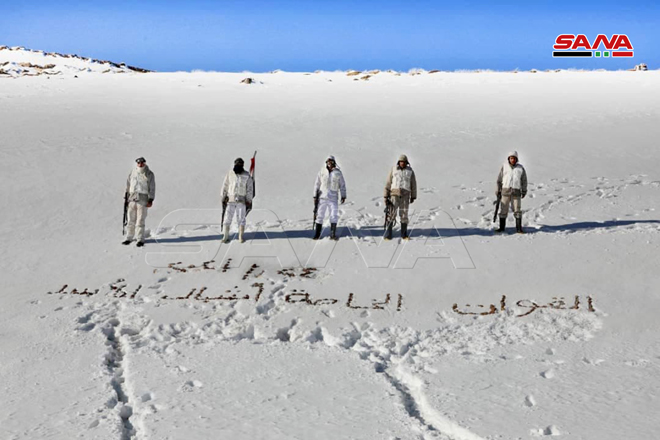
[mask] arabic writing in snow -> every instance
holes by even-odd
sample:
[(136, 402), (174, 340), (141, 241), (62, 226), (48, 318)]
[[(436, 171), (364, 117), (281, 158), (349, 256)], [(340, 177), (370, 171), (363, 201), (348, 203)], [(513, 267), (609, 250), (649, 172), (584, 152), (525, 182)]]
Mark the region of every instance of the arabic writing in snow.
[[(580, 310), (581, 304), (580, 296), (576, 295), (572, 305), (568, 306), (564, 297), (553, 297), (551, 302), (547, 304), (539, 304), (531, 300), (524, 299), (516, 302), (517, 306), (528, 310), (524, 313), (515, 316), (520, 317), (527, 316), (539, 309), (568, 310)], [(476, 307), (477, 311), (471, 311), (459, 310), (457, 303), (453, 304), (452, 309), (457, 313), (463, 315), (477, 315), (481, 316), (497, 314), (506, 311), (507, 307), (507, 299), (505, 294), (500, 298), (499, 307), (494, 304), (484, 305), (480, 304), (473, 306), (466, 304), (465, 307), (471, 308)], [(587, 296), (587, 310), (590, 312), (595, 312), (592, 296)]]
[[(249, 286), (257, 290), (251, 294), (242, 292), (238, 286), (225, 290), (222, 294), (214, 296), (207, 295), (208, 287), (204, 286), (197, 288), (193, 288), (185, 295), (176, 296), (164, 295), (160, 297), (161, 300), (172, 301), (180, 300), (187, 301), (200, 301), (206, 303), (214, 301), (239, 301), (252, 300), (256, 303), (260, 301), (264, 288), (264, 283), (256, 282)], [(304, 304), (314, 306), (328, 306), (340, 303), (338, 298), (313, 298), (311, 293), (301, 290), (294, 289), (284, 296), (284, 302), (291, 304)], [(344, 304), (348, 309), (360, 309), (383, 310), (391, 305), (392, 295), (387, 292), (383, 300), (373, 299), (369, 305), (358, 305), (354, 293), (349, 293), (347, 300)], [(106, 293), (116, 298), (135, 299), (143, 286), (139, 285), (136, 289), (128, 290), (128, 285), (123, 278), (109, 284)], [(102, 289), (90, 290), (86, 288), (82, 290), (74, 288), (69, 291), (66, 284), (58, 290), (49, 292), (47, 294), (94, 296), (98, 294)], [(403, 295), (396, 294), (396, 312), (401, 311), (403, 306)]]

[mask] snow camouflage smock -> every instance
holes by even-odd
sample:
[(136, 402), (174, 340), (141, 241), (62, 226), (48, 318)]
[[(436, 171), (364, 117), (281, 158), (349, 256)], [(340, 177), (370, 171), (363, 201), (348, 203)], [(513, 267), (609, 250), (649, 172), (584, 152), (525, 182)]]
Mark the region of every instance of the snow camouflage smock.
[(401, 168), (396, 164), (389, 173), (385, 187), (384, 197), (410, 195), (411, 199), (417, 199), (417, 186), (415, 174), (409, 164), (405, 168)]
[(341, 198), (346, 198), (346, 186), (343, 174), (337, 166), (331, 172), (324, 166), (319, 172), (316, 179), (314, 187), (314, 197), (316, 197), (319, 190), (320, 192), (320, 199), (330, 199), (337, 200), (340, 192), (341, 194)]
[(155, 177), (153, 172), (145, 164), (144, 168), (144, 172), (140, 172), (136, 167), (132, 170), (128, 177), (126, 185), (126, 191), (129, 195), (129, 200), (140, 204), (141, 205), (146, 206), (149, 202), (153, 202), (155, 198)]
[(497, 193), (518, 194), (526, 195), (527, 191), (527, 177), (525, 169), (521, 164), (517, 163), (513, 166), (507, 161), (501, 167), (497, 180)]
[(224, 179), (221, 200), (228, 198), (230, 203), (251, 203), (253, 198), (253, 191), (254, 189), (253, 180), (249, 173), (245, 170), (238, 174), (237, 175), (232, 168), (227, 174)]

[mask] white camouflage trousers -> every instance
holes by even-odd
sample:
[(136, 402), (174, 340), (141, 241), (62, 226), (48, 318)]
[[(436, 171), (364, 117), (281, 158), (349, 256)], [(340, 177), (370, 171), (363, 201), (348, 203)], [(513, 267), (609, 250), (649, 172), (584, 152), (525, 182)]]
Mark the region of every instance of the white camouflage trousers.
[(316, 223), (322, 225), (325, 218), (327, 212), (329, 212), (330, 222), (333, 223), (337, 223), (339, 218), (338, 207), (338, 199), (324, 198), (319, 199), (319, 204), (317, 212)]
[(127, 214), (127, 232), (126, 239), (131, 241), (134, 237), (139, 241), (144, 241), (145, 228), (145, 224), (148, 208), (145, 206), (133, 201), (129, 202)]
[(237, 219), (237, 223), (241, 226), (245, 226), (246, 222), (246, 206), (244, 203), (234, 202), (229, 202), (226, 209), (224, 222), (223, 225), (230, 226), (232, 221), (235, 213)]

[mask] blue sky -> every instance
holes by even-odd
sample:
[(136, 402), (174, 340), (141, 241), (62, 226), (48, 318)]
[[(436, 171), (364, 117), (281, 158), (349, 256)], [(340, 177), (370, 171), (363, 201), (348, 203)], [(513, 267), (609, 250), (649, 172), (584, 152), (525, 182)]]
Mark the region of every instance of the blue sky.
[[(660, 68), (660, 2), (591, 1), (581, 2), (544, 1), (508, 2), (484, 1), (380, 1), (362, 0), (212, 1), (51, 1), (0, 2), (0, 44), (82, 55), (121, 62), (161, 71), (191, 70), (196, 69), (228, 71), (268, 71), (276, 69), (295, 71), (362, 69), (387, 69), (406, 70), (417, 67), (448, 70), (486, 68), (498, 70), (564, 68), (572, 67), (621, 69), (644, 61), (651, 68)], [(598, 34), (627, 33), (635, 49), (634, 59), (552, 59), (551, 54), (555, 37), (561, 33), (586, 34), (592, 40)]]

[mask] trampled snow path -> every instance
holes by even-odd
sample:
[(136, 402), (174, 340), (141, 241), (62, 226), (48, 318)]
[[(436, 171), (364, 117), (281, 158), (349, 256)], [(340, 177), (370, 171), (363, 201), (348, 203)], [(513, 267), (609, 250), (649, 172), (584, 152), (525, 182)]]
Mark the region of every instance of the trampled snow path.
[[(86, 313), (76, 321), (80, 324), (77, 330), (83, 332), (98, 331), (102, 333), (105, 338), (105, 344), (107, 348), (107, 352), (103, 357), (100, 367), (105, 370), (108, 382), (110, 394), (106, 405), (116, 419), (121, 440), (129, 440), (137, 438), (137, 431), (131, 420), (133, 413), (131, 387), (127, 380), (129, 373), (127, 354), (127, 335), (133, 335), (133, 330), (124, 326), (122, 322), (122, 311), (127, 306), (116, 300), (105, 302), (102, 308)], [(99, 422), (95, 421), (89, 428), (95, 428)]]
[[(532, 344), (538, 341), (586, 341), (602, 326), (598, 314), (581, 314), (570, 311), (541, 315), (533, 322), (520, 321), (513, 309), (490, 320), (476, 319), (466, 322), (446, 313), (438, 313), (436, 329), (425, 331), (396, 327), (380, 328), (367, 320), (351, 322), (347, 328), (332, 331), (321, 321), (313, 323), (299, 318), (290, 319), (292, 305), (302, 301), (301, 290), (289, 288), (290, 281), (300, 280), (300, 272), (289, 271), (273, 277), (268, 270), (249, 270), (243, 280), (245, 288), (259, 279), (266, 290), (251, 309), (245, 309), (237, 299), (221, 301), (220, 307), (204, 305), (193, 312), (194, 320), (157, 325), (150, 315), (157, 311), (153, 307), (182, 307), (178, 304), (189, 304), (195, 292), (181, 297), (163, 299), (147, 290), (131, 299), (133, 289), (124, 283), (110, 283), (103, 291), (90, 297), (92, 311), (80, 317), (81, 331), (101, 331), (107, 339), (108, 353), (104, 359), (115, 395), (109, 401), (109, 407), (115, 412), (123, 427), (121, 440), (142, 438), (140, 432), (153, 401), (152, 392), (137, 396), (130, 381), (130, 354), (159, 353), (163, 356), (177, 351), (179, 346), (213, 347), (221, 351), (226, 344), (246, 341), (255, 344), (294, 344), (313, 351), (318, 344), (335, 348), (337, 355), (354, 353), (370, 364), (374, 374), (381, 376), (397, 392), (398, 400), (410, 419), (411, 430), (419, 432), (421, 437), (454, 440), (475, 440), (483, 438), (441, 414), (428, 401), (423, 381), (415, 373), (427, 369), (428, 360), (454, 353), (468, 352), (486, 354), (495, 347), (520, 344)], [(200, 278), (201, 272), (192, 273), (170, 270), (167, 277), (157, 274), (156, 287), (177, 277)], [(202, 325), (199, 321), (200, 315), (206, 315)], [(194, 380), (189, 383), (193, 388), (198, 386)], [(361, 314), (367, 317), (366, 306)], [(320, 313), (333, 314), (330, 309)]]

